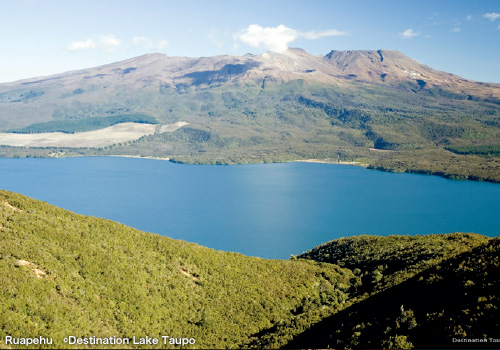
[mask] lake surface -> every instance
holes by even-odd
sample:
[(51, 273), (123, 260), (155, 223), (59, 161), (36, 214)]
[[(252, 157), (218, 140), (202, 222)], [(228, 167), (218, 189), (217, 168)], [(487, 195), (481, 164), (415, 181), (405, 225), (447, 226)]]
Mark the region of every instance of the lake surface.
[(0, 159), (0, 188), (20, 193), (78, 213), (111, 219), (139, 229), (193, 242), (212, 248), (266, 258), (289, 258), (290, 254), (297, 254), (336, 238), (361, 234), (387, 235), (392, 234), (418, 234), (464, 232), (475, 232), (490, 236), (500, 235), (500, 184), (451, 180), (431, 176), (408, 174), (395, 174), (370, 170), (355, 166), (305, 163), (289, 163), (223, 166), (201, 165), (184, 165), (158, 160), (112, 157), (88, 157), (60, 159)]

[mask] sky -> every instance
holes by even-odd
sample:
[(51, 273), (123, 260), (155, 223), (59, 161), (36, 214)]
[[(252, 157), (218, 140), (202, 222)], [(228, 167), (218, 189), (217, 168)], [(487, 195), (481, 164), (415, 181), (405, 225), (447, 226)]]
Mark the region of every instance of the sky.
[(388, 49), (397, 50), (435, 69), (450, 72), (472, 80), (500, 83), (500, 0), (421, 0), (417, 1), (395, 0), (324, 0), (266, 0), (240, 1), (212, 0), (208, 1), (182, 0), (173, 1), (165, 0), (84, 0), (0, 0), (0, 83), (98, 66), (153, 52), (159, 52), (171, 56), (202, 57), (200, 56), (258, 54), (270, 51), (282, 51), (289, 47), (299, 47), (314, 55), (324, 55), (333, 50), (359, 50)]

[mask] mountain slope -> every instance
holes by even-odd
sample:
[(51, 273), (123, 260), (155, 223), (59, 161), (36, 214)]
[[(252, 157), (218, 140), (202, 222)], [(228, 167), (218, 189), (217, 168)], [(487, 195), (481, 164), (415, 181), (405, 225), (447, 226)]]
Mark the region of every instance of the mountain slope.
[[(167, 93), (185, 93), (190, 91), (225, 85), (245, 86), (249, 84), (264, 88), (266, 84), (279, 84), (298, 80), (313, 83), (325, 84), (350, 90), (359, 88), (353, 81), (367, 82), (398, 87), (402, 84), (413, 84), (418, 90), (439, 87), (468, 97), (500, 99), (500, 85), (473, 82), (448, 73), (436, 71), (396, 51), (387, 50), (369, 51), (332, 51), (324, 57), (315, 57), (300, 49), (290, 49), (283, 53), (275, 53), (271, 52), (260, 55), (200, 57), (202, 58), (171, 57), (161, 54), (150, 54), (98, 67), (65, 73), (56, 75), (0, 84), (0, 106), (4, 111), (10, 108), (18, 115), (22, 115), (25, 109), (33, 114), (26, 121), (1, 113), (2, 128), (24, 127), (37, 121), (69, 118), (81, 106), (89, 103), (96, 104), (104, 104), (106, 99), (127, 94), (124, 98), (133, 99), (124, 104), (134, 103), (132, 94), (148, 95), (148, 99), (154, 101), (156, 96)], [(89, 114), (111, 114), (118, 111), (108, 106), (89, 108)], [(69, 115), (65, 109), (54, 105), (56, 101), (68, 109)], [(138, 106), (133, 104), (129, 106), (137, 110)], [(84, 118), (91, 115), (80, 115)], [(36, 112), (35, 106), (41, 110)]]
[[(343, 73), (301, 50), (290, 50), (283, 54), (269, 53), (262, 55), (200, 57), (202, 58), (170, 57), (163, 54), (150, 54), (98, 67), (49, 76), (9, 83), (0, 84), (0, 112), (1, 129), (22, 128), (36, 122), (76, 118), (85, 118), (94, 115), (114, 114), (132, 109), (145, 112), (150, 109), (144, 102), (148, 101), (154, 105), (152, 110), (157, 110), (163, 94), (182, 94), (190, 91), (223, 85), (246, 84), (261, 86), (271, 83), (285, 82), (303, 79), (310, 81), (341, 84), (333, 77)], [(116, 99), (116, 102), (109, 103), (110, 98)], [(316, 72), (307, 72), (308, 69)]]
[[(86, 119), (132, 114), (139, 114), (155, 119), (161, 124), (171, 124), (181, 121), (191, 124), (172, 134), (159, 132), (132, 142), (120, 143), (101, 149), (83, 147), (64, 150), (67, 155), (121, 154), (166, 157), (182, 162), (227, 164), (253, 162), (286, 161), (309, 158), (352, 161), (382, 170), (433, 173), (448, 177), (500, 181), (500, 85), (470, 81), (451, 74), (434, 70), (396, 51), (333, 51), (325, 56), (313, 56), (301, 49), (290, 49), (283, 53), (267, 53), (260, 55), (202, 57), (198, 58), (170, 57), (160, 54), (150, 54), (99, 67), (45, 77), (0, 84), (0, 131), (29, 128), (33, 125), (69, 121), (82, 122)], [(0, 147), (0, 156), (48, 156), (53, 150)], [(0, 145), (11, 146), (0, 134)]]
[(351, 79), (388, 85), (400, 88), (412, 89), (418, 91), (427, 90), (438, 95), (441, 90), (446, 90), (469, 98), (500, 99), (500, 90), (498, 84), (481, 83), (465, 79), (456, 75), (435, 70), (406, 56), (398, 51), (390, 50), (377, 50), (337, 51), (333, 50), (325, 56), (324, 60), (341, 71)]

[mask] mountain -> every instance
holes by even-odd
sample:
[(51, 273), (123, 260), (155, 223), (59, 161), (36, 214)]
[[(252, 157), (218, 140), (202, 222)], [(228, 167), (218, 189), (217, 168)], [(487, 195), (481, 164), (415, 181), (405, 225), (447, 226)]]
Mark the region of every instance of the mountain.
[[(448, 177), (500, 181), (500, 84), (475, 82), (447, 73), (434, 70), (396, 51), (387, 50), (357, 51), (332, 51), (324, 56), (314, 56), (300, 49), (290, 49), (283, 53), (270, 52), (260, 55), (224, 56), (192, 58), (150, 54), (94, 68), (0, 84), (0, 131), (7, 132), (26, 130), (52, 130), (55, 123), (73, 121), (77, 124), (88, 118), (105, 118), (128, 115), (141, 115), (143, 119), (153, 118), (158, 124), (188, 123), (177, 131), (168, 134), (160, 132), (134, 140), (97, 148), (90, 146), (63, 150), (69, 155), (120, 154), (168, 157), (180, 162), (199, 163), (235, 163), (296, 160), (313, 158), (357, 163), (383, 170), (431, 173)], [(1, 147), (0, 156), (48, 156), (53, 150)], [(0, 134), (0, 145), (11, 146)]]
[(500, 90), (498, 84), (482, 83), (465, 79), (456, 75), (435, 70), (406, 56), (400, 52), (392, 50), (337, 51), (333, 50), (324, 57), (325, 61), (337, 68), (350, 78), (355, 80), (387, 85), (395, 87), (412, 87), (417, 90), (430, 90), (437, 88), (463, 95), (470, 99), (481, 97), (487, 99), (500, 99)]
[[(499, 239), (464, 233), (421, 236), (362, 236), (345, 238), (326, 243), (290, 260), (268, 260), (214, 250), (194, 244), (136, 230), (112, 221), (76, 214), (12, 192), (0, 191), (0, 232), (2, 239), (0, 260), (0, 348), (11, 348), (5, 337), (53, 338), (53, 343), (40, 348), (67, 348), (64, 338), (71, 335), (80, 338), (159, 338), (163, 336), (196, 340), (186, 348), (308, 348), (312, 347), (407, 348), (413, 345), (422, 348), (492, 348), (495, 344), (450, 343), (451, 339), (495, 337), (498, 329)], [(132, 340), (119, 348), (159, 348), (153, 345), (133, 345)], [(91, 343), (90, 348), (104, 348)]]
[[(121, 108), (114, 108), (108, 105), (108, 100), (116, 97), (122, 103), (116, 103), (124, 110), (146, 108), (131, 101), (136, 93), (150, 100), (166, 94), (181, 94), (193, 90), (201, 90), (212, 87), (250, 84), (262, 87), (270, 83), (295, 81), (300, 79), (313, 82), (321, 82), (329, 84), (342, 84), (341, 80), (334, 78), (343, 73), (327, 63), (301, 50), (293, 49), (282, 54), (270, 53), (259, 55), (203, 57), (199, 58), (169, 57), (163, 54), (150, 54), (94, 68), (76, 71), (45, 77), (22, 80), (17, 82), (0, 84), (0, 105), (5, 113), (1, 113), (2, 129), (26, 126), (34, 122), (73, 118), (80, 107), (86, 104), (92, 114), (114, 114)], [(9, 109), (13, 110), (16, 116), (30, 113), (30, 117), (26, 119), (12, 118), (12, 114), (6, 114)], [(100, 106), (88, 107), (88, 104), (95, 104)], [(122, 102), (121, 98), (128, 99)]]
[[(172, 57), (161, 54), (150, 54), (94, 68), (9, 83), (0, 84), (0, 103), (3, 108), (10, 108), (19, 113), (24, 109), (39, 108), (39, 112), (35, 112), (26, 120), (19, 120), (6, 113), (1, 113), (2, 129), (25, 126), (37, 121), (71, 118), (54, 105), (56, 101), (72, 110), (71, 106), (89, 103), (103, 104), (109, 98), (129, 94), (124, 98), (132, 99), (134, 93), (146, 94), (150, 97), (167, 93), (184, 93), (191, 90), (202, 90), (213, 87), (255, 85), (264, 89), (267, 84), (279, 84), (294, 81), (303, 81), (311, 83), (320, 83), (354, 90), (358, 85), (353, 85), (353, 81), (397, 87), (406, 84), (414, 84), (417, 89), (429, 89), (435, 87), (445, 88), (471, 98), (496, 98), (500, 104), (500, 85), (474, 82), (448, 73), (436, 71), (396, 51), (389, 50), (367, 51), (332, 51), (323, 57), (313, 56), (300, 49), (290, 49), (283, 53), (270, 52), (260, 55), (200, 57), (202, 58)], [(92, 113), (114, 114), (117, 110), (103, 110), (98, 109)]]

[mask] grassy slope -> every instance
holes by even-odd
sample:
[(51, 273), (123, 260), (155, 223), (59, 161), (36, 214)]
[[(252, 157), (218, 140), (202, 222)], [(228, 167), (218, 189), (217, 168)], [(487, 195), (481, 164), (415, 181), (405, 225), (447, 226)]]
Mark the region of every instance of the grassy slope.
[[(340, 308), (341, 302), (348, 298), (349, 281), (353, 276), (349, 270), (335, 266), (303, 261), (284, 261), (259, 259), (232, 253), (216, 251), (193, 244), (139, 231), (111, 221), (78, 215), (13, 193), (0, 191), (0, 233), (2, 241), (0, 252), (0, 340), (6, 335), (53, 337), (55, 347), (64, 347), (63, 338), (68, 335), (83, 336), (152, 337), (164, 335), (196, 338), (198, 348), (236, 348), (244, 346), (253, 335), (276, 324), (295, 318), (299, 307), (301, 318), (309, 323), (316, 322)], [(293, 329), (281, 336), (281, 345), (291, 339), (297, 332)], [(35, 268), (42, 271), (37, 278)]]

